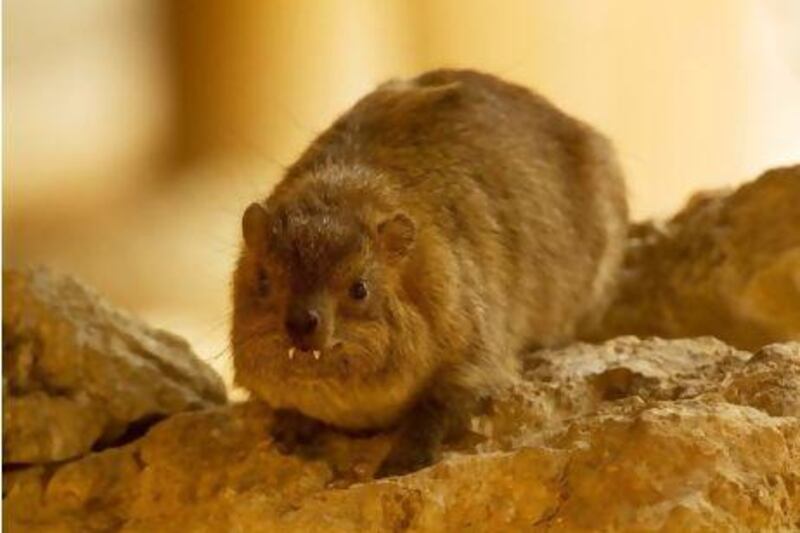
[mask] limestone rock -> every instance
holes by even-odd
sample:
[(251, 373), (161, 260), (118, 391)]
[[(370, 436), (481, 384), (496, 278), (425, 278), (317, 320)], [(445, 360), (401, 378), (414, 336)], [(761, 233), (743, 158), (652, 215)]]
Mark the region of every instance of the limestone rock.
[(332, 531), (800, 531), (800, 342), (800, 311), (800, 166), (771, 171), (734, 192), (697, 195), (682, 212), (665, 224), (645, 223), (632, 228), (621, 291), (605, 319), (601, 337), (625, 335), (601, 344), (578, 344), (528, 355), (520, 381), (487, 403), (485, 412), (473, 419), (472, 434), (450, 445), (437, 465), (406, 476), (374, 481), (373, 474), (392, 444), (392, 435), (353, 438), (328, 429), (295, 454), (282, 455), (268, 435), (274, 414), (258, 403), (225, 405), (221, 380), (193, 356), (183, 341), (146, 327), (110, 307), (71, 279), (52, 280), (39, 270), (4, 274), (4, 527), (11, 531)]
[(351, 438), (329, 431), (298, 455), (281, 455), (267, 435), (273, 415), (262, 405), (247, 403), (178, 414), (155, 425), (142, 439), (61, 465), (39, 465), (5, 473), (5, 522), (9, 531), (518, 531), (683, 531), (794, 530), (800, 527), (800, 343), (774, 344), (752, 355), (710, 338), (672, 341), (626, 337), (598, 345), (583, 344), (532, 354), (525, 362), (525, 380), (498, 398), (474, 422), (475, 437), (454, 445), (437, 465), (409, 475), (377, 481), (371, 475), (390, 445), (390, 436)]
[(225, 403), (225, 390), (221, 379), (194, 355), (187, 344), (176, 336), (149, 327), (110, 306), (91, 291), (70, 278), (56, 278), (39, 268), (21, 271), (10, 270), (3, 273), (3, 463), (31, 464), (65, 460), (134, 436), (153, 421), (184, 410)]
[(697, 194), (681, 212), (664, 225), (645, 223), (632, 227), (620, 295), (608, 311), (601, 336), (607, 338), (624, 334), (655, 335), (671, 338), (712, 335), (735, 346), (753, 350), (767, 343), (779, 340), (800, 340), (800, 165), (770, 170), (754, 181), (731, 193)]

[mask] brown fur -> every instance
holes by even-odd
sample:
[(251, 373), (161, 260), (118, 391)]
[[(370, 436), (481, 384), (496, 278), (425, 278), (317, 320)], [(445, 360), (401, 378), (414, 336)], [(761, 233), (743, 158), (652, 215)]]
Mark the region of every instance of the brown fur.
[[(315, 140), (259, 209), (245, 223), (246, 241), (234, 277), (234, 317), (232, 333), (236, 381), (276, 408), (292, 410), (346, 429), (387, 428), (407, 419), (414, 426), (414, 413), (452, 409), (455, 399), (482, 397), (516, 377), (519, 353), (532, 347), (554, 345), (575, 337), (579, 328), (588, 328), (607, 301), (621, 257), (627, 218), (623, 181), (608, 142), (588, 126), (568, 116), (529, 90), (473, 71), (438, 70), (407, 81), (388, 82), (366, 96)], [(289, 360), (290, 343), (283, 326), (288, 305), (298, 301), (321, 311), (322, 322), (313, 342), (323, 350), (319, 361), (305, 353)], [(371, 294), (361, 303), (347, 295), (351, 282), (363, 276)], [(258, 295), (259, 276), (267, 276), (268, 296)]]

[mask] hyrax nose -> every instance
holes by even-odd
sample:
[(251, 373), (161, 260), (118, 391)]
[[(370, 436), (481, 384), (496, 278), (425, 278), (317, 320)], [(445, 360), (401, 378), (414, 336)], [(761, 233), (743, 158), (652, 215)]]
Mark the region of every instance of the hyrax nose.
[(319, 324), (319, 315), (316, 310), (310, 309), (298, 308), (289, 311), (285, 324), (287, 331), (292, 338), (298, 339), (312, 335), (316, 330)]

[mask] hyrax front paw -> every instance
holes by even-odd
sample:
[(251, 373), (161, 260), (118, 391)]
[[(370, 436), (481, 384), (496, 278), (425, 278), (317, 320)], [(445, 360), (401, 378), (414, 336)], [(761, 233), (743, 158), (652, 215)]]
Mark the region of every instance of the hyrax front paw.
[(429, 448), (400, 446), (394, 448), (384, 460), (376, 472), (375, 477), (380, 478), (408, 474), (433, 464), (435, 457), (433, 451)]
[(316, 437), (322, 428), (323, 424), (294, 411), (288, 410), (279, 410), (274, 413), (275, 417), (270, 433), (278, 450), (282, 453), (287, 454), (295, 452), (314, 443)]

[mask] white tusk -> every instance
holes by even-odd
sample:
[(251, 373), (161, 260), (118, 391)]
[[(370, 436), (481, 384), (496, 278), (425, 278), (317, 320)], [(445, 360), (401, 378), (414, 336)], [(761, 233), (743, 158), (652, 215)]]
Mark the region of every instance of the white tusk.
[(315, 359), (317, 360), (320, 358), (321, 354), (321, 352), (317, 350), (314, 350), (313, 353)]
[(293, 359), (294, 357), (295, 349), (296, 348), (292, 347), (288, 350), (288, 355), (289, 359)]

